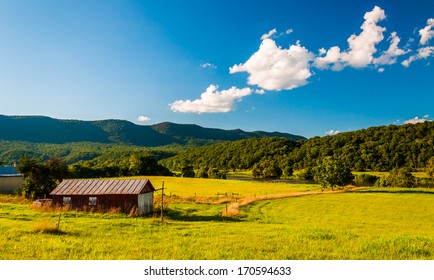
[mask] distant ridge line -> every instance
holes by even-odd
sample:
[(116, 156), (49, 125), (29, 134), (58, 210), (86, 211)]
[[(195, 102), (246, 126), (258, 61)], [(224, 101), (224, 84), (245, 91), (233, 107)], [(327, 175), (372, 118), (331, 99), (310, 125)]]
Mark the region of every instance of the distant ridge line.
[(67, 119), (58, 119), (45, 116), (14, 116), (0, 115), (0, 140), (15, 141), (22, 141), (36, 143), (62, 144), (76, 142), (90, 142), (133, 145), (148, 147), (154, 147), (174, 144), (194, 146), (201, 146), (226, 141), (232, 141), (258, 137), (284, 137), (293, 140), (302, 140), (307, 138), (302, 136), (280, 132), (271, 132), (259, 131), (247, 132), (240, 129), (225, 130), (216, 128), (208, 128), (193, 124), (178, 124), (170, 122), (164, 122), (152, 125), (138, 125), (126, 120), (113, 119), (90, 121)]

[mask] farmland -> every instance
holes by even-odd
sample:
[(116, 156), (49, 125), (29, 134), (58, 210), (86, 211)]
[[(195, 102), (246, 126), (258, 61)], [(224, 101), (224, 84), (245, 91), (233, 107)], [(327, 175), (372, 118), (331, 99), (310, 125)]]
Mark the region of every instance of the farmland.
[[(109, 213), (87, 213), (76, 211), (62, 211), (60, 231), (52, 230), (60, 212), (33, 209), (30, 204), (17, 198), (6, 196), (0, 196), (0, 259), (101, 259), (106, 260), (135, 259), (267, 259), (420, 259), (434, 259), (434, 207), (434, 189), (365, 188), (329, 194), (321, 193), (317, 185), (297, 185), (278, 183), (265, 183), (225, 180), (193, 179), (166, 177), (150, 177), (156, 189), (165, 181), (167, 208), (164, 222), (158, 217), (131, 217), (125, 214)], [(280, 195), (278, 199), (251, 200), (240, 206), (236, 215), (225, 215), (225, 207), (237, 201), (241, 202), (253, 197), (267, 196)], [(285, 197), (288, 193), (309, 193), (313, 195)], [(217, 198), (216, 193), (231, 193)]]

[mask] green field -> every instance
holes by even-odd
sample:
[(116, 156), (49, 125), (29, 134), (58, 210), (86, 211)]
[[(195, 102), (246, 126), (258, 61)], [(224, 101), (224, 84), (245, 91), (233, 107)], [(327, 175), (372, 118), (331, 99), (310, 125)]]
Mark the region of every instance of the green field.
[[(369, 188), (354, 191), (329, 194), (317, 194), (258, 201), (240, 207), (238, 215), (231, 217), (224, 217), (225, 208), (228, 203), (195, 203), (193, 199), (167, 199), (169, 203), (164, 223), (158, 217), (136, 218), (121, 214), (84, 213), (72, 211), (62, 212), (60, 231), (52, 230), (58, 218), (58, 212), (49, 212), (32, 209), (29, 204), (6, 196), (0, 196), (0, 259), (133, 259), (176, 259), (247, 259), (251, 260), (302, 259), (396, 259), (434, 259), (434, 190), (420, 189), (379, 189)], [(215, 192), (235, 192), (245, 196), (257, 193), (266, 186), (268, 194), (305, 191), (310, 188), (311, 192), (319, 190), (317, 186), (255, 183), (256, 182), (171, 178), (150, 178), (156, 188), (164, 180), (167, 191), (214, 196)]]
[(236, 193), (240, 196), (249, 196), (271, 194), (277, 194), (293, 192), (318, 190), (322, 188), (317, 184), (290, 184), (280, 183), (248, 181), (236, 180), (206, 179), (194, 178), (194, 179), (174, 177), (147, 176), (150, 180), (156, 189), (161, 187), (164, 181), (167, 195), (187, 196), (212, 197), (219, 193), (226, 193), (229, 195)]

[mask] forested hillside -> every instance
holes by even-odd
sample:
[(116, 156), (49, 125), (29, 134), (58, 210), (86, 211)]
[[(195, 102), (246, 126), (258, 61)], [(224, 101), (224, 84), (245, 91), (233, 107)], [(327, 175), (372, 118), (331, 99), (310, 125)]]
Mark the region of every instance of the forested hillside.
[(147, 148), (138, 146), (85, 142), (81, 142), (62, 144), (50, 144), (0, 140), (0, 159), (4, 164), (11, 165), (15, 162), (17, 162), (25, 155), (45, 161), (53, 157), (61, 158), (66, 164), (72, 164), (82, 162), (89, 162), (93, 165), (100, 165), (106, 162), (113, 162), (128, 157), (133, 154), (146, 154), (151, 155), (158, 160), (176, 155), (180, 148), (176, 147), (151, 147)]
[(301, 169), (314, 166), (326, 156), (334, 156), (344, 162), (352, 169), (356, 171), (363, 171), (367, 170), (380, 171), (389, 171), (396, 167), (400, 168), (405, 167), (413, 169), (424, 168), (428, 160), (434, 156), (434, 122), (426, 122), (417, 124), (409, 124), (398, 126), (393, 125), (380, 127), (376, 127), (319, 138), (314, 138), (304, 141), (302, 145), (293, 151), (290, 155), (290, 160), (296, 169)]
[(239, 140), (254, 137), (259, 137), (280, 136), (296, 140), (305, 138), (303, 137), (286, 133), (272, 132), (273, 133), (259, 131), (253, 132), (247, 132), (240, 130), (227, 130), (201, 127), (197, 125), (166, 123), (162, 123), (153, 125), (137, 125), (128, 121), (120, 120), (85, 121), (75, 120), (62, 120), (41, 116), (8, 116), (0, 115), (0, 140), (36, 143), (63, 144), (67, 143), (84, 142), (130, 145), (148, 147), (153, 147), (169, 145), (196, 146), (213, 144), (217, 142)]
[(218, 144), (190, 149), (182, 152), (176, 156), (162, 160), (162, 164), (172, 170), (180, 170), (185, 166), (191, 165), (194, 169), (207, 168), (214, 168), (222, 170), (252, 169), (255, 164), (266, 160), (270, 160), (279, 164), (282, 170), (288, 165), (289, 156), (295, 147), (300, 147), (300, 142), (290, 140), (286, 138), (278, 137), (269, 137), (265, 138), (254, 138)]
[(405, 167), (413, 169), (424, 168), (430, 158), (434, 156), (434, 122), (425, 122), (425, 123), (397, 126), (393, 125), (380, 127), (373, 127), (353, 132), (341, 133), (335, 136), (319, 137), (296, 142), (281, 138), (271, 138), (253, 139), (224, 143), (187, 150), (174, 157), (163, 160), (162, 164), (173, 170), (179, 170), (182, 166), (191, 165), (196, 169), (202, 167), (217, 168), (222, 170), (241, 169), (253, 169), (254, 165), (265, 161), (269, 164), (275, 165), (283, 171), (288, 170), (299, 170), (316, 167), (326, 157), (331, 156), (343, 162), (354, 171), (390, 171), (395, 167), (400, 168)]

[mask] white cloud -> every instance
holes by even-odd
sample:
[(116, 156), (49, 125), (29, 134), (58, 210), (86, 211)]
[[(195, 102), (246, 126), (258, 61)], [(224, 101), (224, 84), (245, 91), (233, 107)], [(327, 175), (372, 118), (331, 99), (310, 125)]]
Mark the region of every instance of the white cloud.
[[(409, 57), (401, 63), (404, 67), (409, 67), (412, 62), (422, 59), (426, 59), (430, 57), (434, 56), (434, 46), (424, 46), (426, 47), (421, 47), (417, 49), (417, 53)], [(431, 18), (427, 20), (427, 26), (419, 30), (419, 35), (421, 36), (420, 41), (420, 45), (426, 45), (431, 38), (434, 37), (434, 18)]]
[(320, 69), (322, 69), (329, 68), (332, 64), (331, 68), (336, 71), (342, 70), (344, 68), (344, 64), (342, 60), (342, 55), (339, 47), (335, 46), (333, 47), (332, 47), (327, 51), (323, 48), (319, 50), (320, 55), (324, 55), (325, 53), (325, 56), (319, 56), (315, 59), (314, 66)]
[(319, 49), (319, 55), (323, 55), (327, 53), (327, 52), (324, 48), (320, 48), (322, 49)]
[(142, 122), (147, 122), (151, 120), (152, 119), (146, 116), (141, 115), (141, 117), (140, 115), (137, 119), (137, 121)]
[(326, 54), (326, 56), (319, 56), (315, 61), (314, 66), (321, 69), (328, 68), (330, 67), (336, 71), (342, 70), (344, 67), (349, 66), (356, 68), (360, 68), (365, 67), (372, 63), (374, 59), (373, 55), (377, 52), (376, 45), (384, 39), (383, 33), (386, 29), (376, 24), (386, 18), (384, 10), (377, 6), (375, 6), (372, 11), (365, 13), (364, 18), (365, 20), (361, 27), (362, 31), (359, 35), (352, 34), (347, 41), (349, 46), (347, 51), (341, 52), (340, 48), (336, 46), (332, 47), (325, 53), (323, 48), (320, 51), (320, 55)]
[(169, 105), (172, 112), (193, 113), (215, 113), (228, 112), (234, 110), (235, 104), (236, 101), (240, 101), (243, 97), (252, 94), (252, 90), (248, 88), (239, 89), (235, 87), (232, 87), (227, 90), (218, 91), (218, 86), (214, 85), (210, 85), (203, 94), (202, 92), (200, 99), (192, 100), (178, 100)]
[(263, 95), (261, 94), (265, 94), (265, 91), (262, 89), (257, 89), (256, 88), (255, 93)]
[(423, 123), (430, 120), (426, 119), (430, 116), (429, 115), (425, 115), (423, 118), (419, 118), (417, 115), (415, 118), (405, 121), (404, 124), (412, 124)]
[(256, 85), (266, 90), (290, 90), (307, 84), (307, 80), (312, 74), (310, 70), (310, 62), (315, 56), (305, 48), (298, 43), (296, 45), (292, 45), (287, 49), (283, 49), (275, 44), (274, 40), (267, 38), (262, 41), (258, 51), (251, 56), (244, 64), (233, 65), (230, 69), (230, 73), (245, 72), (249, 73), (248, 84), (252, 85)]
[(422, 29), (419, 30), (419, 35), (421, 36), (420, 40), (420, 44), (423, 45), (427, 44), (429, 40), (433, 37), (434, 37), (434, 29), (433, 31), (434, 25), (434, 18), (431, 18), (427, 20), (427, 26)]
[(277, 29), (273, 28), (275, 29), (270, 30), (268, 33), (264, 34), (261, 36), (261, 40), (269, 39), (273, 38), (277, 38), (282, 36), (291, 34), (293, 31), (293, 29), (288, 29), (284, 32), (279, 32), (281, 33), (277, 34)]
[(425, 59), (429, 57), (434, 56), (434, 46), (427, 46), (429, 47), (425, 47), (419, 48), (417, 54), (411, 56), (407, 59), (402, 62), (402, 65), (406, 67), (410, 67), (408, 66), (413, 62), (421, 59)]
[(202, 68), (209, 68), (216, 69), (217, 67), (216, 65), (209, 63), (204, 63), (199, 66)]
[(383, 53), (380, 57), (373, 59), (373, 63), (377, 65), (388, 65), (395, 64), (397, 61), (397, 57), (405, 54), (409, 51), (403, 50), (398, 47), (399, 41), (400, 43), (400, 38), (398, 37), (396, 32), (392, 32), (391, 35), (388, 40), (390, 41), (390, 46), (387, 51), (383, 52)]
[(381, 68), (378, 69), (378, 72), (381, 73), (385, 71), (385, 69), (381, 67)]
[(264, 34), (261, 36), (261, 40), (263, 40), (271, 38), (275, 33), (276, 35), (277, 30), (275, 28), (271, 30), (268, 33)]
[(330, 130), (326, 132), (325, 133), (325, 134), (330, 136), (335, 135), (339, 133), (341, 133), (341, 131), (337, 130)]

